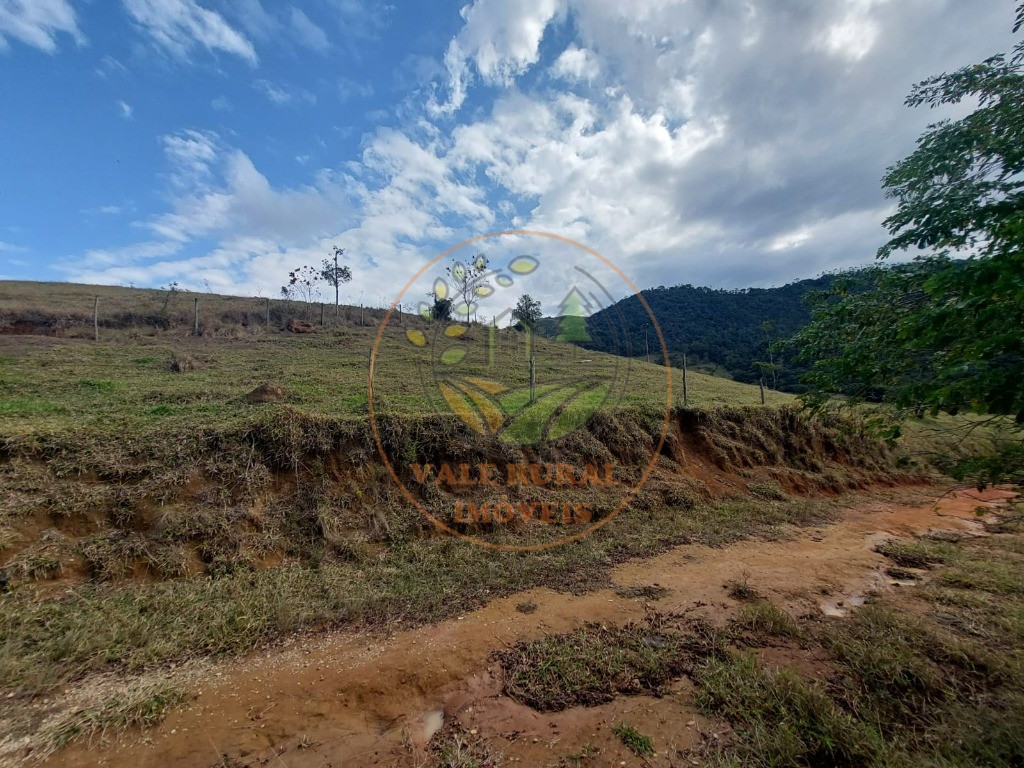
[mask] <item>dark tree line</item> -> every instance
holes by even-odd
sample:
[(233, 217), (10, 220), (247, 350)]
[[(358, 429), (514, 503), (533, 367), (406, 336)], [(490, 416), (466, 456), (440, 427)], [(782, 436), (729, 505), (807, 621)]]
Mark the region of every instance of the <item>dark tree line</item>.
[[(794, 363), (793, 356), (770, 351), (773, 345), (794, 335), (810, 322), (811, 313), (803, 298), (810, 292), (826, 290), (835, 278), (824, 276), (775, 288), (728, 290), (682, 285), (645, 290), (641, 293), (650, 306), (663, 335), (673, 365), (681, 366), (684, 353), (689, 367), (709, 370), (748, 383), (755, 383), (763, 376), (767, 384), (786, 391), (802, 391), (800, 378), (808, 369), (807, 363)], [(586, 325), (591, 341), (581, 343), (586, 348), (646, 359), (649, 350), (651, 362), (662, 362), (661, 346), (647, 312), (634, 295), (590, 316)], [(555, 325), (548, 321), (540, 327), (549, 330)]]

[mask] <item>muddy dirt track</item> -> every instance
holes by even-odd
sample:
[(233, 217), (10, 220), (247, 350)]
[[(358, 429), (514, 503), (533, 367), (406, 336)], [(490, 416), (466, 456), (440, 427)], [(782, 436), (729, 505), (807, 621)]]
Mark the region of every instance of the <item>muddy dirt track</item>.
[[(426, 744), (434, 733), (457, 720), (462, 730), (486, 742), (500, 764), (555, 765), (589, 743), (601, 751), (585, 765), (679, 765), (668, 757), (715, 736), (722, 726), (698, 715), (689, 682), (683, 679), (665, 697), (621, 697), (601, 707), (577, 707), (557, 713), (538, 713), (501, 695), (500, 669), (489, 658), (492, 652), (519, 640), (568, 631), (586, 621), (621, 623), (642, 617), (648, 604), (664, 612), (685, 612), (721, 623), (736, 612), (737, 603), (726, 595), (725, 583), (745, 579), (778, 605), (796, 614), (844, 615), (873, 590), (909, 589), (885, 574), (885, 559), (872, 549), (880, 541), (935, 529), (983, 535), (974, 510), (999, 503), (1011, 495), (1004, 491), (959, 491), (934, 502), (941, 491), (927, 488), (913, 505), (894, 501), (892, 492), (881, 492), (844, 511), (836, 523), (820, 529), (794, 531), (794, 539), (774, 541), (746, 541), (720, 549), (685, 545), (650, 559), (627, 562), (612, 572), (617, 588), (659, 586), (669, 591), (655, 602), (622, 596), (613, 588), (576, 596), (538, 589), (495, 600), (481, 609), (439, 624), (393, 633), (389, 638), (342, 632), (296, 640), (286, 647), (185, 671), (196, 696), (191, 704), (170, 713), (163, 724), (145, 733), (130, 732), (107, 744), (75, 744), (50, 759), (46, 765), (182, 768), (200, 766), (421, 766), (427, 762)], [(628, 752), (610, 731), (610, 725), (625, 718), (653, 737), (659, 753), (643, 762)], [(516, 608), (526, 602), (537, 604), (530, 614)]]

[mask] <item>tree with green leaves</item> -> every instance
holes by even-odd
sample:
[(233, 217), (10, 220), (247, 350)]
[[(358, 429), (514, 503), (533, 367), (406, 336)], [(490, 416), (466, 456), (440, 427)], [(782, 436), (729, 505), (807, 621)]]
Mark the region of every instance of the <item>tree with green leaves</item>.
[(434, 293), (429, 294), (433, 298), (433, 303), (430, 309), (430, 319), (437, 321), (447, 321), (451, 319), (452, 315), (453, 303), (451, 299), (439, 296)]
[[(881, 261), (900, 251), (917, 251), (911, 264), (871, 270), (855, 281), (838, 281), (828, 293), (814, 297), (812, 322), (792, 342), (800, 356), (814, 365), (806, 380), (812, 402), (819, 405), (835, 394), (894, 404), (899, 414), (930, 412), (983, 414), (994, 421), (1014, 421), (1015, 438), (1003, 446), (1005, 460), (991, 465), (1000, 469), (987, 479), (1021, 477), (1023, 451), (1020, 438), (1024, 425), (1024, 43), (1017, 44), (1010, 56), (996, 55), (983, 62), (925, 80), (914, 87), (906, 101), (910, 107), (976, 103), (976, 108), (963, 118), (942, 120), (929, 126), (910, 155), (888, 169), (882, 181), (888, 196), (898, 201), (896, 210), (884, 223), (892, 237), (877, 253)], [(1023, 4), (1017, 10), (1015, 33), (1024, 21)]]
[(542, 307), (540, 302), (532, 298), (531, 294), (525, 294), (519, 298), (511, 314), (514, 320), (523, 327), (532, 329), (542, 317)]
[(336, 316), (340, 314), (340, 284), (351, 282), (352, 278), (351, 268), (347, 265), (339, 265), (339, 259), (345, 255), (345, 249), (334, 245), (332, 257), (323, 260), (320, 275), (324, 281), (335, 288), (336, 308)]

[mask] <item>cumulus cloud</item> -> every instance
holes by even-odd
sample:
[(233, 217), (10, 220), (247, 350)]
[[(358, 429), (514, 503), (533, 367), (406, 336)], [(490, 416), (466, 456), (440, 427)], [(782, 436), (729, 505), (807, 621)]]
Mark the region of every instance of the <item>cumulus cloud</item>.
[(196, 47), (200, 46), (209, 51), (221, 51), (240, 57), (252, 65), (257, 64), (257, 56), (252, 42), (233, 27), (218, 13), (201, 6), (194, 0), (123, 0), (126, 9), (131, 17), (162, 50), (179, 59), (187, 60)]
[[(880, 223), (891, 209), (878, 184), (885, 167), (912, 150), (917, 134), (938, 115), (905, 109), (902, 100), (913, 82), (1009, 48), (1011, 14), (1002, 3), (856, 0), (703, 3), (638, 0), (627, 5), (578, 0), (530, 3), (478, 1), (464, 9), (462, 29), (437, 52), (445, 60), (427, 105), (394, 128), (381, 128), (363, 137), (359, 157), (334, 169), (315, 171), (306, 185), (277, 186), (247, 156), (206, 131), (184, 131), (164, 139), (172, 196), (167, 210), (142, 222), (158, 242), (181, 244), (181, 252), (153, 264), (154, 279), (186, 281), (197, 274), (234, 277), (242, 293), (280, 279), (283, 266), (319, 260), (332, 243), (350, 249), (359, 289), (375, 297), (397, 292), (396, 276), (409, 274), (448, 245), (489, 230), (521, 227), (544, 230), (581, 240), (619, 263), (639, 286), (688, 283), (733, 287), (774, 284), (868, 261), (885, 236)], [(529, 287), (546, 306), (557, 306), (563, 285)], [(461, 110), (472, 89), (483, 86), (493, 98)]]
[(283, 243), (292, 244), (327, 233), (348, 218), (351, 207), (344, 187), (339, 178), (326, 171), (321, 172), (312, 184), (298, 188), (275, 189), (244, 152), (223, 145), (215, 134), (190, 130), (164, 138), (165, 154), (171, 167), (170, 176), (177, 190), (172, 203), (173, 210), (152, 219), (146, 224), (154, 232), (170, 240), (185, 241), (204, 236), (251, 235), (276, 238)]
[(433, 114), (451, 114), (461, 107), (474, 71), (487, 83), (507, 86), (538, 61), (540, 44), (546, 29), (551, 21), (565, 13), (565, 0), (478, 0), (462, 9), (465, 25), (447, 47), (444, 60), (449, 79), (447, 86), (447, 98), (439, 103), (435, 98), (427, 105)]
[(218, 136), (213, 132), (188, 129), (179, 133), (162, 137), (163, 149), (172, 169), (170, 177), (177, 188), (191, 188), (204, 187), (212, 177), (211, 167), (218, 156)]
[[(473, 165), (516, 202), (515, 224), (574, 235), (627, 261), (643, 284), (690, 282), (731, 285), (775, 283), (871, 260), (885, 236), (880, 224), (888, 208), (878, 182), (887, 166), (911, 150), (916, 136), (936, 115), (906, 110), (902, 101), (913, 81), (978, 60), (1008, 45), (1010, 14), (997, 3), (969, 7), (948, 3), (853, 0), (790, 4), (760, 2), (707, 4), (641, 0), (628, 5), (568, 0), (565, 9), (542, 8), (532, 19), (548, 18), (548, 26), (567, 16), (576, 38), (555, 57), (548, 71), (560, 82), (553, 88), (523, 77), (537, 62), (529, 42), (542, 40), (546, 30), (508, 20), (502, 10), (480, 1), (464, 13), (465, 25), (447, 48), (445, 77), (437, 87), (450, 95), (446, 104), (427, 104), (436, 113), (452, 114), (465, 99), (475, 76), (500, 84), (513, 83), (525, 92), (499, 96), (490, 114), (456, 127), (449, 161)], [(477, 30), (487, 30), (499, 43), (491, 50), (472, 47)]]
[(595, 79), (599, 72), (599, 62), (592, 52), (584, 48), (580, 48), (573, 44), (562, 52), (553, 64), (551, 69), (554, 76), (573, 81), (585, 81), (589, 82)]
[(312, 184), (298, 187), (274, 187), (246, 154), (225, 144), (220, 137), (209, 131), (188, 130), (162, 137), (170, 192), (169, 210), (135, 223), (152, 234), (149, 239), (116, 248), (91, 250), (62, 265), (71, 280), (109, 283), (161, 284), (174, 279), (186, 286), (199, 287), (202, 280), (208, 280), (214, 289), (238, 293), (254, 292), (259, 284), (265, 284), (274, 263), (279, 273), (273, 280), (280, 281), (285, 273), (279, 270), (286, 261), (309, 260), (316, 264), (328, 248), (325, 238), (346, 228), (352, 221), (352, 193), (346, 178), (328, 171), (320, 171)]
[(75, 10), (67, 0), (4, 0), (0, 5), (0, 51), (9, 49), (9, 39), (14, 39), (48, 53), (54, 53), (57, 48), (57, 36), (62, 33), (69, 35), (78, 45), (85, 44), (85, 38), (78, 26)]

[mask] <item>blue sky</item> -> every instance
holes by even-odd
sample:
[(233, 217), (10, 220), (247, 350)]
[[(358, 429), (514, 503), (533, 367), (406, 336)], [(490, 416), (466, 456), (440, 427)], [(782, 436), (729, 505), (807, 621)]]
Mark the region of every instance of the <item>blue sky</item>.
[[(443, 249), (472, 235), (514, 227), (535, 228), (575, 238), (614, 259), (641, 286), (689, 283), (732, 287), (774, 284), (868, 261), (885, 236), (880, 224), (891, 207), (878, 186), (884, 168), (911, 150), (916, 135), (939, 114), (909, 110), (901, 103), (913, 82), (1010, 48), (1013, 6), (1005, 0), (760, 0), (705, 2), (694, 0), (520, 0), (383, 4), (351, 0), (80, 0), (0, 0), (0, 278), (187, 287), (248, 295), (276, 295), (291, 267), (320, 261), (334, 243), (347, 247), (356, 276), (348, 296), (394, 296), (399, 275), (410, 274)], [(540, 284), (533, 289), (547, 303), (557, 298)]]

